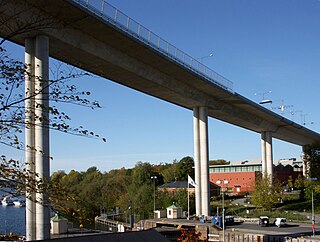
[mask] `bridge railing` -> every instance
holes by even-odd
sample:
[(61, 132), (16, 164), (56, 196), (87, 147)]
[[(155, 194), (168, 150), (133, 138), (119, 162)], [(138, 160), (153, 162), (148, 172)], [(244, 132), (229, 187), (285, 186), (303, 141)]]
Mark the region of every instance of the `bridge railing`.
[(211, 69), (198, 61), (198, 60), (185, 53), (143, 26), (139, 23), (132, 19), (116, 8), (111, 5), (105, 0), (71, 0), (71, 1), (80, 5), (101, 18), (102, 20), (107, 22), (120, 29), (136, 39), (140, 41), (166, 56), (177, 63), (205, 78), (216, 85), (228, 91), (233, 93), (233, 83), (229, 80)]

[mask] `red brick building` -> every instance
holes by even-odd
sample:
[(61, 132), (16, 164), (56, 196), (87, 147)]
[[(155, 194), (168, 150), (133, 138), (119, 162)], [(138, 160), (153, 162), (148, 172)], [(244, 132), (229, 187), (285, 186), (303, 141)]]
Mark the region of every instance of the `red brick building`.
[(227, 180), (228, 184), (223, 185), (225, 186), (227, 192), (232, 193), (249, 192), (253, 190), (255, 182), (257, 177), (261, 175), (261, 168), (262, 170), (261, 164), (252, 164), (245, 163), (241, 164), (219, 165), (209, 166), (210, 181), (215, 184), (219, 180)]
[[(261, 163), (257, 163), (241, 162), (240, 164), (218, 165), (214, 165), (209, 167), (210, 182), (215, 183), (219, 180), (226, 180), (229, 182), (224, 185), (226, 192), (230, 193), (237, 194), (241, 192), (250, 192), (254, 189), (254, 185), (257, 179), (261, 174), (262, 167)], [(274, 176), (282, 185), (286, 185), (290, 175), (294, 181), (298, 176), (303, 174), (302, 170), (302, 162), (297, 161), (294, 159), (287, 160), (280, 160), (277, 165), (274, 165)]]

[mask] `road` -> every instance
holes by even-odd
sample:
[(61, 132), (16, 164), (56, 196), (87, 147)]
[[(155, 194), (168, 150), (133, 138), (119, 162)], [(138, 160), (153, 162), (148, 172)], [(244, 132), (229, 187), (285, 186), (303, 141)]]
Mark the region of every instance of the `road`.
[[(273, 225), (272, 225), (268, 227), (263, 227), (259, 225), (256, 223), (251, 223), (245, 222), (245, 223), (233, 225), (234, 226), (226, 226), (226, 230), (229, 231), (235, 230), (236, 231), (249, 231), (257, 233), (261, 233), (271, 235), (281, 235), (290, 237), (294, 237), (310, 235), (312, 234), (311, 225), (312, 224), (307, 224), (289, 223), (288, 226), (279, 228)], [(317, 234), (319, 234), (320, 236), (320, 229), (319, 227), (318, 230)]]

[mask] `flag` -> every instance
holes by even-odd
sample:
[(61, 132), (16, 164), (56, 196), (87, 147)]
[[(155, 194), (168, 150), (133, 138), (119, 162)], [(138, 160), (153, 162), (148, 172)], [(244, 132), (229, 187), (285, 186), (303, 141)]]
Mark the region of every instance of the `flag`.
[(195, 187), (196, 185), (197, 187), (197, 185), (192, 178), (188, 175), (188, 184), (189, 184)]

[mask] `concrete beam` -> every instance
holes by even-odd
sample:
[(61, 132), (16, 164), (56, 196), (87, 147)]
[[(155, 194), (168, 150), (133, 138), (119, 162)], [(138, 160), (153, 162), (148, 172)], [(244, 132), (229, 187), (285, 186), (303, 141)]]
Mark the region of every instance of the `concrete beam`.
[(85, 9), (80, 8), (72, 1), (59, 0), (51, 1), (33, 0), (35, 1), (11, 0), (5, 2), (6, 4), (0, 5), (0, 17), (7, 19), (6, 24), (0, 25), (0, 36), (7, 36), (20, 27), (30, 22), (30, 19), (47, 19), (44, 22), (40, 21), (40, 28), (31, 29), (25, 33), (11, 36), (10, 40), (23, 45), (25, 35), (37, 35), (41, 33), (50, 37), (50, 55), (58, 59), (129, 87), (192, 110), (194, 107), (207, 106), (209, 116), (260, 133), (265, 130), (273, 131), (273, 137), (299, 145), (306, 145), (320, 140), (320, 135), (274, 113), (249, 100), (237, 93), (230, 93), (206, 80), (200, 75), (180, 64), (175, 63), (167, 56), (138, 41), (125, 31), (117, 29), (111, 24), (104, 22), (101, 17), (85, 11)]

